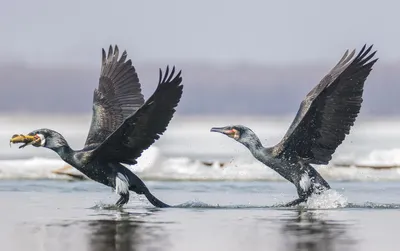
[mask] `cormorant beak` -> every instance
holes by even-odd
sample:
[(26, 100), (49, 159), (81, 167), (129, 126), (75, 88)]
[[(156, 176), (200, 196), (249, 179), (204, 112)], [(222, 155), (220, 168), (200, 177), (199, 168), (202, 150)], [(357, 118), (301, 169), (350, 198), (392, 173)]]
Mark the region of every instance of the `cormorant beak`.
[(18, 147), (21, 148), (22, 148), (28, 145), (32, 145), (37, 147), (41, 146), (41, 138), (38, 134), (34, 135), (26, 135), (20, 134), (16, 134), (12, 136), (10, 140), (10, 147), (12, 142), (14, 144), (18, 143), (22, 143), (24, 144)]
[(237, 140), (239, 137), (239, 132), (235, 129), (228, 129), (225, 127), (214, 127), (209, 131), (214, 132), (216, 132), (224, 134), (228, 136), (229, 137), (233, 138)]

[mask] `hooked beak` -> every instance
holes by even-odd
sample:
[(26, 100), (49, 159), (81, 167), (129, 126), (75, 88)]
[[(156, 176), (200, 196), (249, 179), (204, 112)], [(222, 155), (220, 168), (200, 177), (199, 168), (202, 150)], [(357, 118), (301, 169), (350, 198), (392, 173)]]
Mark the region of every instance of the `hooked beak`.
[(227, 130), (223, 127), (214, 127), (212, 128), (211, 128), (210, 132), (216, 132), (225, 134), (229, 133), (230, 130)]
[(12, 136), (10, 140), (10, 147), (12, 142), (14, 144), (18, 143), (22, 143), (24, 144), (18, 147), (21, 148), (22, 148), (28, 145), (32, 145), (37, 147), (41, 145), (41, 139), (39, 135), (30, 135), (16, 134)]
[(214, 132), (216, 132), (224, 134), (228, 136), (229, 137), (233, 138), (237, 140), (239, 137), (239, 132), (235, 129), (226, 129), (226, 127), (214, 127), (209, 131)]

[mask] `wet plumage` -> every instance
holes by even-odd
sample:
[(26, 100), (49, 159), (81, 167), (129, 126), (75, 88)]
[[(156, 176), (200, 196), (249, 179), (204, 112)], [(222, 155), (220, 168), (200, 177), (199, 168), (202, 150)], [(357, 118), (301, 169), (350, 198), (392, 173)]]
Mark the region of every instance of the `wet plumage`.
[(300, 198), (286, 205), (294, 205), (304, 201), (313, 193), (330, 188), (328, 184), (310, 164), (328, 164), (337, 148), (349, 133), (360, 111), (365, 81), (369, 75), (377, 59), (373, 59), (377, 51), (371, 52), (372, 46), (368, 48), (364, 45), (361, 51), (354, 57), (355, 51), (345, 53), (337, 64), (320, 82), (316, 87), (311, 90), (301, 104), (296, 116), (282, 140), (276, 146), (264, 148), (255, 133), (245, 126), (238, 125), (212, 129), (212, 131), (223, 133), (233, 138), (246, 146), (258, 160), (275, 170), (282, 176), (296, 186)]
[[(119, 50), (116, 45), (114, 49), (110, 46), (107, 56), (103, 48), (102, 55), (102, 63), (98, 89), (94, 90), (92, 120), (84, 148), (78, 151), (72, 150), (61, 134), (49, 129), (39, 129), (28, 134), (33, 146), (42, 146), (54, 150), (62, 159), (76, 168), (90, 178), (105, 185), (112, 187), (121, 196), (116, 205), (123, 205), (129, 201), (129, 191), (133, 191), (139, 194), (144, 194), (153, 205), (159, 207), (169, 206), (154, 197), (142, 181), (121, 163), (130, 164), (137, 164), (136, 159), (141, 156), (142, 152), (151, 146), (165, 131), (174, 114), (181, 97), (183, 88), (181, 72), (175, 73), (175, 66), (171, 71), (167, 68), (164, 75), (160, 68), (159, 77), (159, 82), (153, 95), (145, 102), (141, 90), (141, 86), (135, 69), (130, 59), (126, 61), (127, 55), (125, 50), (119, 58)], [(19, 134), (17, 139), (11, 139), (11, 143), (20, 143), (24, 138)]]

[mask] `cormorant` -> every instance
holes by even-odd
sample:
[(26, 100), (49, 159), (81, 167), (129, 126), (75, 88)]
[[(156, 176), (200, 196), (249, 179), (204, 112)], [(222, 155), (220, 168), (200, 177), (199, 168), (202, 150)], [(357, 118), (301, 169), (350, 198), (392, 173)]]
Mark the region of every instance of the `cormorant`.
[(282, 140), (276, 146), (264, 148), (260, 140), (252, 130), (242, 125), (236, 125), (217, 128), (213, 127), (210, 131), (222, 133), (234, 139), (247, 147), (255, 158), (278, 173), (284, 178), (295, 185), (299, 198), (284, 205), (293, 206), (306, 201), (312, 193), (319, 193), (330, 188), (329, 184), (322, 177), (310, 164), (328, 164), (337, 148), (349, 133), (361, 108), (364, 83), (377, 59), (372, 59), (377, 51), (371, 53), (372, 45), (366, 49), (366, 44), (354, 59), (355, 49), (349, 54), (347, 50), (336, 66), (324, 77), (316, 87), (311, 90), (302, 102), (295, 118)]
[(55, 131), (48, 129), (41, 129), (35, 130), (26, 135), (15, 135), (11, 138), (10, 143), (25, 143), (18, 148), (30, 145), (48, 148), (56, 152), (63, 160), (77, 169), (93, 180), (113, 188), (120, 198), (115, 204), (121, 206), (129, 202), (129, 191), (133, 191), (139, 194), (144, 194), (149, 201), (156, 207), (168, 207), (168, 205), (162, 202), (152, 195), (142, 180), (120, 163), (132, 165), (137, 163), (136, 159), (162, 135), (169, 123), (181, 98), (183, 89), (181, 71), (174, 76), (175, 68), (174, 66), (170, 74), (168, 65), (164, 76), (160, 68), (158, 86), (150, 98), (145, 103), (141, 90), (141, 86), (135, 69), (130, 59), (126, 61), (127, 55), (125, 50), (119, 59), (119, 50), (116, 45), (114, 49), (110, 46), (106, 58), (106, 52), (102, 48), (102, 63), (98, 89), (94, 89), (93, 106), (93, 111), (90, 129), (83, 150), (72, 150), (62, 135)]

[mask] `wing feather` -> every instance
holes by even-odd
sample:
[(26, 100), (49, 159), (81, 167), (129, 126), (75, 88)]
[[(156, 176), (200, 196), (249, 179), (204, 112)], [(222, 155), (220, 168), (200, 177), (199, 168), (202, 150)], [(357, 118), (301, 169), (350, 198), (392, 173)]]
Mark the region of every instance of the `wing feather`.
[(100, 145), (92, 151), (92, 158), (100, 158), (107, 161), (112, 161), (130, 164), (136, 164), (136, 158), (141, 156), (142, 152), (153, 144), (165, 131), (175, 112), (175, 109), (181, 98), (183, 89), (181, 71), (175, 76), (175, 66), (169, 74), (169, 67), (167, 67), (165, 74), (160, 70), (159, 82), (157, 88), (151, 97), (133, 114), (126, 118), (124, 122)]
[(364, 84), (371, 71), (373, 66), (378, 59), (372, 59), (375, 55), (376, 51), (371, 53), (372, 46), (368, 47), (364, 46), (355, 58), (353, 58), (355, 51), (345, 53), (339, 62), (306, 97), (302, 102), (295, 118), (287, 132), (279, 144), (273, 147), (273, 155), (285, 158), (301, 158), (312, 164), (326, 164), (331, 160), (332, 156), (336, 149), (343, 141), (353, 125), (361, 108)]
[(89, 132), (85, 143), (85, 147), (94, 146), (103, 142), (112, 132), (118, 128), (125, 118), (132, 114), (143, 105), (144, 99), (141, 90), (141, 86), (135, 69), (130, 59), (125, 61), (128, 58), (125, 50), (119, 59), (119, 50), (117, 46), (113, 49), (111, 45), (108, 50), (108, 55), (102, 48), (102, 63), (98, 88), (94, 90), (92, 119)]

